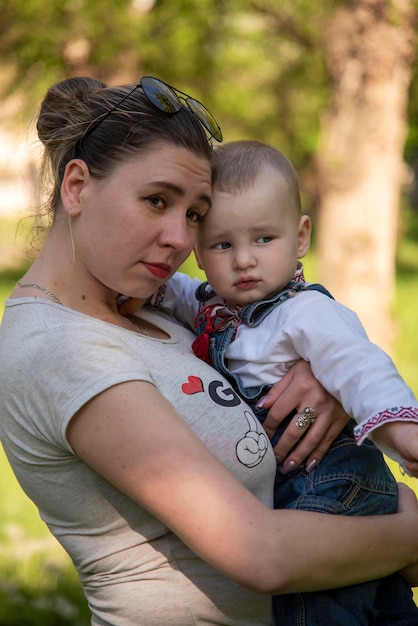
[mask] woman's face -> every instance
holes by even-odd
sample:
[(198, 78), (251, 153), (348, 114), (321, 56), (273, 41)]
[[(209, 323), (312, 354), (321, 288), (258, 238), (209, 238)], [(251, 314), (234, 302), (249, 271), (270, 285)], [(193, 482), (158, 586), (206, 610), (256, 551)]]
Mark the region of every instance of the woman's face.
[(118, 166), (109, 177), (100, 181), (89, 177), (80, 194), (80, 213), (73, 221), (76, 262), (83, 263), (83, 269), (98, 287), (102, 285), (116, 293), (123, 293), (132, 297), (146, 299), (177, 270), (193, 249), (199, 224), (211, 205), (211, 173), (208, 161), (186, 149), (166, 144)]

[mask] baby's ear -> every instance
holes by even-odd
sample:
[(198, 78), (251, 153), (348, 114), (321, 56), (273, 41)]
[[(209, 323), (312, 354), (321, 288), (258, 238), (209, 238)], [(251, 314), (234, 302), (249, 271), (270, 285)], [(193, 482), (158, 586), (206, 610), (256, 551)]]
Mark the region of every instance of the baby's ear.
[(297, 250), (298, 259), (302, 258), (306, 255), (308, 251), (310, 246), (311, 226), (311, 222), (310, 217), (306, 215), (302, 215), (299, 220), (298, 229), (298, 252)]

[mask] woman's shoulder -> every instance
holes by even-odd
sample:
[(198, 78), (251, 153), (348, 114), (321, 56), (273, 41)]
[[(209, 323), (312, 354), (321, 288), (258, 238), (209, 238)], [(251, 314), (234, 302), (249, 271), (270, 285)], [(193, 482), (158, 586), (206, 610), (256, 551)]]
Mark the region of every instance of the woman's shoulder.
[(135, 372), (149, 380), (148, 369), (141, 361), (137, 344), (140, 339), (135, 333), (50, 302), (26, 298), (7, 302), (0, 332), (0, 351), (3, 355), (2, 364), (6, 377), (8, 370), (25, 372), (27, 377), (31, 377), (34, 371), (38, 371), (38, 377), (48, 382), (56, 381), (56, 374), (61, 375), (64, 366), (69, 380), (73, 380), (76, 385), (83, 383), (87, 376), (106, 378), (111, 378), (113, 372), (117, 372), (123, 377)]

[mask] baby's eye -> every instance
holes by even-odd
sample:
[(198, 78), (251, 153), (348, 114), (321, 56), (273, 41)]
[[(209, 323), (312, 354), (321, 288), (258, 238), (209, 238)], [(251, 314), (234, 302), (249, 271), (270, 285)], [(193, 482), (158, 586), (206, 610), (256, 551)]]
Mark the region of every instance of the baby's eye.
[(256, 241), (256, 243), (268, 243), (272, 241), (272, 237), (270, 236), (261, 236), (263, 237), (259, 237)]
[(203, 221), (204, 215), (200, 212), (197, 210), (191, 209), (187, 211), (187, 219), (191, 222), (199, 224)]
[(214, 249), (221, 250), (225, 250), (230, 248), (231, 246), (231, 244), (227, 242), (222, 242), (217, 244), (216, 245), (212, 247), (214, 247)]

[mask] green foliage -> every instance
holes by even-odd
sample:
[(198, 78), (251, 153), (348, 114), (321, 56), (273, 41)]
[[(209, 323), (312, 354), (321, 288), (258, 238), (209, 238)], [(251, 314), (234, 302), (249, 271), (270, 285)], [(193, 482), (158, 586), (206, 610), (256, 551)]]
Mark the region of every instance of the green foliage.
[(418, 301), (418, 211), (412, 211), (406, 212), (404, 226), (405, 232), (398, 250), (397, 269), (396, 296), (393, 313), (397, 323), (397, 335), (395, 359), (401, 372), (418, 397), (418, 343), (410, 339), (416, 337)]
[(289, 154), (298, 168), (307, 162), (315, 148), (321, 112), (327, 100), (328, 86), (321, 42), (324, 21), (330, 6), (330, 0), (315, 6), (305, 0), (295, 2), (218, 0), (157, 0), (149, 11), (139, 11), (140, 2), (117, 0), (110, 7), (107, 0), (16, 0), (0, 0), (2, 23), (0, 27), (0, 51), (3, 68), (3, 91), (17, 90), (31, 115), (50, 84), (69, 75), (87, 73), (107, 81), (135, 81), (140, 74), (154, 74), (203, 100), (219, 121), (227, 140), (245, 137), (269, 141)]
[(107, 79), (118, 72), (137, 43), (136, 15), (131, 10), (131, 0), (114, 0), (110, 8), (109, 2), (90, 0), (52, 0), (46, 3), (42, 0), (0, 0), (0, 10), (2, 17), (0, 32), (0, 52), (3, 66), (9, 69), (10, 79), (5, 83), (6, 94), (15, 91), (23, 95), (25, 105), (32, 107), (34, 102), (40, 99), (49, 85), (54, 82), (75, 73), (89, 73)]
[[(223, 130), (226, 141), (244, 137), (255, 138), (272, 143), (287, 153), (299, 171), (308, 164), (316, 148), (321, 115), (329, 99), (330, 84), (324, 55), (324, 35), (329, 17), (337, 7), (349, 5), (348, 0), (325, 0), (320, 3), (303, 0), (159, 0), (149, 3), (138, 0), (116, 0), (110, 4), (107, 0), (16, 0), (1, 0), (0, 53), (4, 70), (0, 83), (7, 92), (17, 90), (32, 115), (48, 85), (69, 75), (88, 73), (109, 82), (133, 82), (142, 74), (156, 75), (201, 99), (215, 115)], [(418, 79), (414, 78), (411, 88), (410, 111), (411, 127), (408, 150), (415, 149), (418, 139), (415, 91)]]

